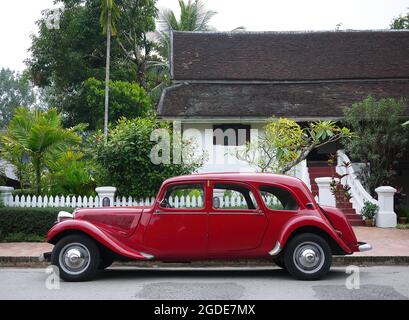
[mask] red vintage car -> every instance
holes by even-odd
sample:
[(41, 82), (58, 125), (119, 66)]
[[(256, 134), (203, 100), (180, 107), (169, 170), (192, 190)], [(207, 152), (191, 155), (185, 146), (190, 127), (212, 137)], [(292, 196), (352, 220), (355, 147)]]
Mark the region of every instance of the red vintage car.
[[(301, 180), (289, 176), (264, 173), (219, 173), (182, 176), (169, 179), (162, 184), (152, 207), (110, 207), (90, 209), (77, 209), (72, 215), (62, 212), (57, 222), (48, 232), (46, 241), (55, 245), (52, 252), (43, 255), (59, 268), (61, 278), (67, 281), (79, 281), (91, 279), (100, 270), (107, 268), (116, 260), (139, 260), (184, 261), (215, 259), (265, 258), (274, 262), (298, 279), (309, 280), (321, 278), (329, 271), (333, 255), (348, 255), (354, 252), (370, 250), (370, 244), (358, 242), (352, 228), (341, 211), (331, 207), (320, 207), (307, 187)], [(193, 201), (178, 201), (184, 197)]]

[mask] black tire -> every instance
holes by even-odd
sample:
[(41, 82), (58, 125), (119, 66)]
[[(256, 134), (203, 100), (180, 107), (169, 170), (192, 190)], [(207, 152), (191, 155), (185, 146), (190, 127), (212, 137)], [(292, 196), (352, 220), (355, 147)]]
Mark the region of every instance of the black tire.
[(293, 237), (286, 246), (284, 253), (284, 263), (287, 269), (293, 277), (302, 280), (317, 280), (325, 276), (328, 272), (332, 263), (332, 252), (330, 247), (326, 240), (316, 234), (306, 233)]
[(99, 270), (103, 270), (111, 266), (114, 261), (114, 259), (112, 257), (104, 256), (100, 261), (98, 268)]
[(285, 266), (283, 257), (281, 256), (279, 257), (278, 257), (273, 260), (276, 265), (280, 268), (286, 270), (286, 266)]
[[(95, 277), (98, 271), (98, 267), (100, 264), (100, 256), (99, 249), (95, 241), (84, 235), (77, 235), (69, 235), (60, 239), (54, 247), (51, 258), (52, 264), (58, 267), (60, 278), (69, 282), (88, 281)], [(68, 257), (71, 251), (72, 255), (70, 256), (75, 260), (71, 261)], [(78, 259), (78, 253), (80, 253), (80, 259)]]

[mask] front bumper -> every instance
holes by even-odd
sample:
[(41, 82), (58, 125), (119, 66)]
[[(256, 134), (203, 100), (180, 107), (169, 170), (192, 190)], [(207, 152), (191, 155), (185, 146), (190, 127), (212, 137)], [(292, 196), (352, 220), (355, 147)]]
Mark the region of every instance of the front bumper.
[(359, 242), (359, 244), (358, 248), (359, 252), (363, 252), (372, 250), (372, 246), (369, 243)]

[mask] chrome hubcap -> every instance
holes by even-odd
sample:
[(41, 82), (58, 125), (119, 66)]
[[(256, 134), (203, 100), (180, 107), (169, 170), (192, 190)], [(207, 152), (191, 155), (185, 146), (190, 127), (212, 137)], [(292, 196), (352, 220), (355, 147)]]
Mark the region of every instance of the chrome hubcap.
[(88, 267), (90, 263), (90, 254), (88, 248), (82, 244), (78, 243), (67, 244), (60, 252), (59, 259), (60, 267), (67, 273), (72, 275), (76, 275), (80, 274), (85, 271)]
[(293, 259), (296, 267), (301, 271), (305, 273), (313, 273), (321, 269), (324, 263), (325, 259), (324, 253), (322, 249), (318, 244), (311, 242), (304, 242), (297, 246), (294, 252)]

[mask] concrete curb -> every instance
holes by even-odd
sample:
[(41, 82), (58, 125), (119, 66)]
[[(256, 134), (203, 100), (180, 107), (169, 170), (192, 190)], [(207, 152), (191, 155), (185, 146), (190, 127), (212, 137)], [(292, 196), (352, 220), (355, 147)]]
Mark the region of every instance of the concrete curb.
[[(115, 262), (112, 266), (117, 267), (125, 266), (130, 267), (157, 268), (175, 268), (179, 267), (188, 268), (235, 267), (267, 267), (274, 266), (274, 264), (271, 260), (256, 259), (252, 260), (232, 260), (196, 261), (183, 263), (177, 262), (166, 262), (146, 261), (136, 262), (138, 261), (126, 262)], [(340, 266), (355, 265), (362, 266), (396, 265), (409, 265), (409, 256), (343, 256), (341, 257), (333, 257), (333, 266)], [(0, 268), (10, 267), (27, 268), (44, 268), (50, 264), (47, 262), (40, 262), (38, 257), (4, 257), (0, 257)]]

